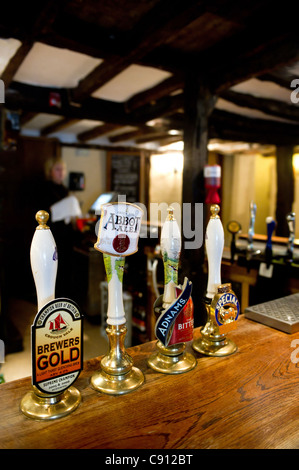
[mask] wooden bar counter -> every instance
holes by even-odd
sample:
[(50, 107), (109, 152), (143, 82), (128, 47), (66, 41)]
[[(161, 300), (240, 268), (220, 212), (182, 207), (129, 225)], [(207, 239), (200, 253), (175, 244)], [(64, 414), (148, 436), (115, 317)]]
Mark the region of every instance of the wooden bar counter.
[[(0, 385), (0, 448), (5, 449), (222, 449), (260, 449), (299, 448), (299, 361), (299, 333), (290, 335), (243, 318), (238, 321), (238, 328), (228, 335), (238, 346), (238, 350), (234, 355), (222, 358), (204, 357), (192, 350), (197, 360), (196, 368), (185, 374), (173, 376), (156, 373), (147, 366), (147, 358), (155, 349), (155, 341), (128, 349), (135, 363), (145, 374), (145, 383), (137, 391), (121, 396), (110, 396), (94, 391), (90, 386), (90, 377), (99, 367), (99, 358), (86, 361), (84, 370), (75, 384), (82, 394), (82, 401), (77, 410), (68, 416), (54, 421), (36, 421), (26, 418), (19, 410), (21, 399), (31, 387), (31, 377)], [(195, 329), (195, 338), (200, 334), (199, 329)]]

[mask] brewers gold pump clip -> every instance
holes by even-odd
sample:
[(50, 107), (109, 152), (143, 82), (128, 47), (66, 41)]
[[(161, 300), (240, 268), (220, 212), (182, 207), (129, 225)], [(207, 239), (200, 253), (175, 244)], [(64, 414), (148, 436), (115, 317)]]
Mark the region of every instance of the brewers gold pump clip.
[(206, 232), (206, 248), (208, 263), (208, 283), (205, 303), (207, 311), (207, 321), (205, 325), (201, 330), (201, 337), (193, 342), (193, 348), (198, 352), (205, 355), (214, 356), (226, 356), (234, 353), (238, 349), (234, 342), (226, 337), (227, 333), (236, 327), (236, 320), (238, 319), (240, 308), (238, 300), (231, 288), (231, 284), (221, 284), (221, 262), (224, 243), (224, 234), (222, 224), (218, 214), (220, 209), (218, 205), (211, 205), (211, 215)]

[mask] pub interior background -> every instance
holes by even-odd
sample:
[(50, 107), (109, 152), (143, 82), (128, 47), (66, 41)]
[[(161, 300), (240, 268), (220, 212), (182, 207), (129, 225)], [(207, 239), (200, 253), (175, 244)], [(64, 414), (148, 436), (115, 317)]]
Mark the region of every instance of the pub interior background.
[[(143, 227), (149, 236), (140, 239), (138, 253), (127, 261), (124, 279), (126, 291), (125, 302), (132, 331), (128, 340), (132, 345), (154, 339), (152, 306), (157, 294), (153, 280), (153, 260), (158, 259), (156, 277), (160, 291), (164, 287), (158, 237), (149, 237), (150, 230), (159, 235), (162, 220), (151, 217), (149, 210), (151, 203), (182, 206), (182, 202), (205, 202), (204, 165), (221, 166), (220, 213), (225, 233), (225, 246), (222, 265), (223, 281), (231, 282), (241, 302), (242, 314), (246, 306), (298, 292), (298, 264), (285, 261), (289, 232), (286, 215), (299, 210), (299, 108), (294, 81), (298, 76), (299, 45), (297, 35), (296, 14), (267, 2), (246, 2), (246, 6), (233, 2), (172, 2), (153, 0), (144, 4), (136, 1), (126, 2), (119, 0), (113, 6), (103, 2), (50, 2), (38, 6), (25, 2), (30, 21), (24, 25), (21, 5), (12, 17), (13, 2), (0, 16), (0, 70), (4, 93), (0, 110), (1, 126), (0, 176), (1, 180), (1, 283), (1, 339), (5, 341), (6, 359), (2, 367), (4, 380), (30, 375), (29, 348), (30, 325), (36, 312), (36, 295), (29, 259), (30, 245), (36, 224), (28, 202), (41, 178), (45, 159), (60, 155), (67, 165), (65, 184), (78, 199), (83, 215), (77, 225), (71, 272), (74, 299), (81, 307), (85, 316), (85, 359), (106, 353), (105, 322), (105, 273), (101, 255), (92, 248), (96, 238), (92, 205), (101, 194), (111, 191), (126, 195), (128, 202), (141, 202), (149, 211)], [(206, 287), (207, 269), (203, 246), (192, 253), (183, 252), (180, 267), (196, 286), (194, 294), (196, 327), (205, 323), (204, 310), (201, 303)], [(229, 221), (238, 221), (241, 228), (236, 238), (243, 248), (247, 245), (251, 200), (256, 203), (255, 241), (261, 244), (261, 254), (248, 261), (241, 253), (231, 262), (231, 235), (227, 228)], [(266, 218), (271, 216), (277, 222), (274, 241), (279, 252), (271, 279), (259, 275), (267, 234)], [(298, 223), (295, 227), (295, 254), (299, 229)], [(202, 229), (204, 234), (207, 214), (205, 209)], [(265, 22), (271, 22), (271, 32), (265, 30)]]

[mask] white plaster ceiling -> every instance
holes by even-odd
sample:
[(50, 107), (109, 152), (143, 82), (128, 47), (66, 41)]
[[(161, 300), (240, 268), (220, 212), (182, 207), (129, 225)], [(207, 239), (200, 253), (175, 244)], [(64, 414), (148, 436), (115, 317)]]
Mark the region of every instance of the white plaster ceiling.
[[(32, 85), (73, 88), (77, 86), (80, 80), (86, 76), (97, 66), (102, 63), (102, 59), (95, 58), (84, 54), (35, 42), (12, 80)], [(133, 64), (123, 71), (109, 82), (94, 92), (92, 97), (118, 102), (124, 102), (135, 94), (150, 88), (169, 77), (171, 74), (162, 70)], [(270, 98), (291, 104), (290, 96), (292, 89), (288, 90), (271, 82), (261, 81), (253, 78), (232, 87), (232, 90), (239, 93), (247, 93), (259, 97)], [(260, 111), (238, 106), (219, 97), (216, 104), (216, 108), (256, 119), (264, 119), (278, 121), (287, 121), (278, 117), (267, 115)], [(83, 120), (51, 135), (56, 137), (62, 141), (78, 143), (77, 134), (101, 124), (101, 122)], [(59, 120), (62, 116), (39, 114), (22, 126), (22, 134), (29, 135), (40, 135), (40, 131), (45, 127)], [(0, 39), (0, 74), (20, 45), (20, 41), (13, 39)], [(87, 142), (102, 145), (108, 144), (107, 137), (100, 137)], [(296, 71), (299, 67), (296, 63), (293, 67)], [(132, 142), (127, 142), (123, 145), (132, 145)]]
[(94, 69), (98, 65), (103, 61), (84, 54), (43, 44), (36, 42), (25, 58), (14, 77), (15, 81), (34, 85), (60, 87), (76, 87), (81, 79)]
[(143, 91), (156, 85), (167, 78), (171, 76), (171, 74), (162, 70), (138, 65), (131, 65), (107, 83), (92, 94), (93, 97), (110, 100), (111, 101), (122, 102), (127, 100), (135, 94)]
[(292, 90), (290, 86), (290, 92), (285, 88), (278, 85), (273, 82), (267, 81), (262, 81), (255, 78), (252, 78), (236, 85), (231, 88), (232, 91), (248, 94), (255, 96), (255, 97), (272, 99), (285, 102), (291, 105), (291, 94)]
[(14, 55), (22, 43), (18, 40), (13, 38), (4, 39), (0, 38), (0, 75), (2, 74), (10, 60)]
[(277, 116), (272, 116), (261, 111), (237, 105), (221, 98), (218, 98), (215, 107), (218, 109), (222, 110), (247, 117), (257, 119), (271, 120), (273, 121), (286, 122), (290, 124), (297, 124), (294, 121), (281, 118)]
[[(76, 87), (81, 79), (87, 75), (97, 66), (101, 64), (104, 60), (94, 58), (81, 53), (59, 48), (36, 42), (22, 63), (14, 77), (14, 80), (23, 83), (41, 86), (47, 86), (71, 88)], [(94, 92), (92, 96), (98, 98), (119, 102), (125, 101), (135, 94), (144, 90), (152, 87), (170, 76), (170, 73), (159, 69), (137, 65), (131, 65), (106, 84)], [(3, 51), (3, 70), (21, 42), (16, 44), (14, 40), (0, 40), (0, 45), (1, 57)]]
[(25, 126), (28, 131), (31, 130), (36, 130), (39, 132), (42, 128), (47, 126), (53, 124), (53, 123), (63, 119), (63, 117), (59, 115), (42, 113), (38, 113), (40, 114), (35, 115), (32, 119), (25, 124)]

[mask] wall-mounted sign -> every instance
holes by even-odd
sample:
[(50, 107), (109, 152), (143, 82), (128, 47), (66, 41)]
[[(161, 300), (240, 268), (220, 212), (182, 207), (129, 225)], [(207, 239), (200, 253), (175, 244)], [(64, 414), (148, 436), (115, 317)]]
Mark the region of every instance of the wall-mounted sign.
[(121, 195), (126, 195), (126, 202), (134, 203), (140, 200), (140, 183), (141, 179), (140, 156), (139, 154), (123, 153), (116, 153), (109, 153), (109, 157), (107, 167), (109, 174), (108, 182), (110, 182), (109, 189)]

